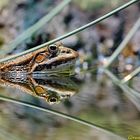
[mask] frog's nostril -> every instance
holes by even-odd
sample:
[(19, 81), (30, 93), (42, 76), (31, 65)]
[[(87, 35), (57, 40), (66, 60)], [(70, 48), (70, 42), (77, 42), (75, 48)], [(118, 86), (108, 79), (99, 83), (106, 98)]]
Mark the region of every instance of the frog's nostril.
[(70, 52), (70, 50), (62, 50), (61, 53), (65, 53), (69, 54)]
[(65, 53), (64, 49), (63, 51), (62, 49), (61, 53)]
[(70, 50), (66, 50), (68, 51), (65, 53), (69, 54), (70, 52)]

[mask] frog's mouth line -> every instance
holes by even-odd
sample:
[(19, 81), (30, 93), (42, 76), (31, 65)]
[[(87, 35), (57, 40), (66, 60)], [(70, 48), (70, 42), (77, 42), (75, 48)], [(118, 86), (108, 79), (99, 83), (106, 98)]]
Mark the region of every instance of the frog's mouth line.
[(35, 69), (34, 73), (38, 73), (42, 72), (49, 73), (55, 73), (53, 72), (60, 73), (65, 73), (71, 71), (73, 70), (71, 69), (73, 69), (75, 65), (76, 59), (69, 59), (67, 60), (62, 60), (56, 61), (58, 60), (48, 62), (48, 63), (41, 65), (40, 65)]

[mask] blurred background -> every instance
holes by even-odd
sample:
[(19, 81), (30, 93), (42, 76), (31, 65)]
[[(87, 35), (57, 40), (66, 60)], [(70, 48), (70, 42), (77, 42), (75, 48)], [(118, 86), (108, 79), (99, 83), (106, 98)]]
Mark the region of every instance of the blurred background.
[[(61, 41), (65, 46), (69, 47), (79, 52), (79, 58), (76, 63), (75, 70), (76, 74), (71, 81), (63, 80), (58, 78), (56, 84), (58, 89), (58, 83), (62, 83), (63, 86), (59, 87), (66, 89), (65, 93), (67, 94), (67, 90), (71, 87), (75, 86), (73, 95), (70, 97), (53, 104), (51, 104), (42, 99), (29, 95), (21, 90), (9, 87), (0, 87), (0, 95), (10, 97), (21, 101), (25, 101), (36, 105), (65, 113), (90, 122), (98, 126), (98, 128), (92, 128), (49, 113), (45, 113), (28, 107), (10, 103), (0, 100), (0, 140), (72, 140), (110, 140), (114, 139), (118, 140), (123, 138), (127, 139), (128, 135), (140, 136), (140, 115), (139, 111), (140, 107), (140, 98), (132, 102), (132, 101), (120, 87), (116, 86), (110, 78), (103, 73), (102, 66), (105, 62), (107, 58), (111, 56), (128, 33), (139, 17), (140, 13), (140, 3), (138, 2), (102, 21), (95, 25), (65, 39)], [(48, 23), (19, 45), (8, 54), (15, 54), (34, 47), (60, 36), (94, 20), (105, 14), (129, 1), (130, 0), (110, 0), (106, 1), (102, 0), (72, 0), (65, 8)], [(60, 0), (0, 0), (0, 50), (3, 50), (4, 46), (10, 46), (10, 42), (20, 35), (24, 31), (33, 25), (63, 1)], [(121, 79), (130, 73), (139, 66), (140, 62), (140, 28), (108, 69), (119, 79)], [(138, 93), (138, 97), (140, 97), (140, 79), (138, 74), (128, 82), (129, 87)], [(103, 131), (106, 130), (113, 132), (115, 135)], [(101, 127), (102, 129), (97, 129)]]

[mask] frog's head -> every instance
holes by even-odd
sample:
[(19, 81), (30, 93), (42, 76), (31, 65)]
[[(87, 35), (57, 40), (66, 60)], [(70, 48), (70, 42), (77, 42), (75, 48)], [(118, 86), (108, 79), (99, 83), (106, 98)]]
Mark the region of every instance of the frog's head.
[[(39, 80), (35, 80), (34, 78), (33, 82), (34, 80), (32, 87), (33, 91), (33, 95), (38, 97), (41, 98), (45, 99), (49, 104), (52, 104), (61, 102), (61, 101), (69, 98), (75, 94), (76, 94), (78, 90), (77, 91), (77, 86), (75, 86), (76, 84), (71, 81), (67, 82), (67, 80), (65, 79), (66, 81), (62, 81), (64, 80), (63, 78), (58, 81), (56, 81), (53, 79), (45, 80), (41, 79), (41, 82), (40, 79)], [(39, 82), (43, 83), (41, 84), (37, 83), (35, 82)], [(73, 86), (70, 85), (72, 84)]]
[(78, 58), (78, 53), (75, 51), (69, 48), (65, 47), (64, 47), (62, 43), (55, 43), (57, 44), (53, 44), (47, 47), (44, 53), (38, 53), (36, 56), (35, 61), (36, 65), (34, 69), (34, 71), (45, 71), (52, 73), (55, 71), (57, 72), (68, 71), (74, 66), (77, 56)]
[(60, 102), (64, 100), (69, 98), (74, 95), (78, 92), (78, 87), (76, 83), (69, 77), (48, 77), (42, 76), (44, 77), (37, 77), (39, 78), (35, 77), (35, 78), (30, 77), (31, 85), (33, 93), (32, 95), (37, 96), (37, 97), (45, 99), (49, 104), (59, 103)]

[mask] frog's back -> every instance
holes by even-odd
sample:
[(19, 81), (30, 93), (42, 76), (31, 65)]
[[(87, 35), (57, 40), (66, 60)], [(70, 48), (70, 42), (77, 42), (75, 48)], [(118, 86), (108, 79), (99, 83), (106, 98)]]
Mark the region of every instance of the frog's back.
[(0, 63), (0, 72), (4, 72), (9, 70), (7, 69), (12, 69), (13, 67), (18, 68), (18, 67), (21, 68), (19, 67), (24, 68), (31, 62), (31, 59), (32, 61), (35, 55), (36, 57), (36, 54), (46, 51), (46, 48), (41, 48), (43, 49), (40, 49), (36, 51), (35, 51), (32, 53), (27, 54), (16, 58), (12, 60), (7, 61), (2, 63)]

